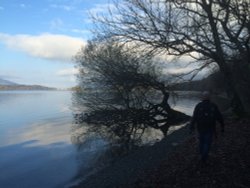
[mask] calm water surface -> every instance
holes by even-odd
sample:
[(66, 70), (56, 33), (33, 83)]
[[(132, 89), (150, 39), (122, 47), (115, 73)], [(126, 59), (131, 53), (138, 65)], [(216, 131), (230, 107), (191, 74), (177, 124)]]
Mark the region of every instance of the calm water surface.
[[(68, 187), (70, 181), (77, 176), (80, 170), (83, 175), (85, 170), (86, 174), (94, 163), (99, 153), (101, 153), (105, 147), (105, 143), (99, 140), (92, 140), (79, 151), (76, 146), (72, 143), (72, 132), (74, 125), (71, 96), (71, 92), (59, 91), (1, 91), (0, 94), (0, 187), (7, 188), (21, 188), (19, 187), (29, 188), (33, 187), (40, 188)], [(197, 100), (183, 99), (178, 101), (174, 106), (175, 109), (180, 110), (190, 115), (192, 114), (192, 110)]]
[(84, 153), (79, 154), (74, 144), (71, 143), (73, 120), (73, 115), (71, 104), (71, 93), (63, 91), (1, 91), (0, 94), (0, 188), (18, 188), (22, 187), (26, 188), (33, 187), (40, 188), (66, 187), (67, 183), (76, 175), (80, 167), (86, 167), (91, 163), (92, 157), (98, 148), (93, 140), (91, 147), (85, 148)]

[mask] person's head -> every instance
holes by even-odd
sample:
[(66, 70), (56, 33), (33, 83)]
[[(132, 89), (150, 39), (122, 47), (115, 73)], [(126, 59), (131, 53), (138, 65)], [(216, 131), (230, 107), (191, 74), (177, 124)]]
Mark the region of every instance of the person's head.
[(204, 91), (202, 94), (202, 100), (209, 100), (210, 98), (210, 93), (208, 91)]

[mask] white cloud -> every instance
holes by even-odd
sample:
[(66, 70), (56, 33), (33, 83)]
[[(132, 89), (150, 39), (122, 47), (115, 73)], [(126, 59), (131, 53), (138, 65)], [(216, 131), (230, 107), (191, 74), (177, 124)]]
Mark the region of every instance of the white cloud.
[(18, 5), (23, 9), (31, 7), (29, 6), (31, 5), (23, 4), (24, 3)]
[(60, 70), (57, 72), (56, 73), (57, 76), (59, 76), (67, 78), (68, 82), (70, 82), (74, 84), (75, 86), (77, 81), (76, 75), (80, 72), (78, 69), (74, 68), (67, 68), (69, 69), (64, 69)]
[(102, 14), (104, 14), (108, 13), (109, 10), (111, 10), (111, 11), (116, 9), (115, 5), (110, 3), (106, 3), (108, 4), (96, 4), (94, 8), (92, 8), (89, 10), (90, 14), (95, 15)]
[(50, 6), (51, 8), (60, 9), (67, 11), (71, 11), (75, 9), (75, 7), (74, 6), (66, 5), (52, 4)]
[(59, 70), (56, 74), (56, 75), (61, 76), (70, 76), (75, 75), (79, 73), (79, 70), (75, 68), (68, 68), (70, 69), (65, 69)]
[(50, 28), (53, 29), (59, 29), (64, 25), (63, 21), (59, 18), (56, 18), (50, 21)]
[(72, 37), (64, 35), (58, 35), (46, 33), (44, 34), (34, 36), (32, 35), (12, 35), (1, 33), (0, 34), (0, 42), (3, 42), (8, 48), (16, 50), (21, 51), (31, 56), (46, 59), (61, 61), (71, 61), (73, 54), (74, 56), (77, 52), (86, 42), (81, 38)]
[(70, 30), (74, 33), (85, 34), (91, 33), (89, 32), (91, 31), (87, 30), (74, 29)]

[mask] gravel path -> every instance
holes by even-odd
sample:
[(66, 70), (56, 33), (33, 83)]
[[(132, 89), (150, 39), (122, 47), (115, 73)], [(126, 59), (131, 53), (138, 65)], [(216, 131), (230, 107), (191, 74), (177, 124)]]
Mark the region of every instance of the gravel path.
[(161, 141), (157, 143), (152, 146), (145, 146), (133, 151), (125, 156), (121, 157), (119, 160), (115, 161), (112, 165), (105, 168), (95, 174), (90, 176), (85, 180), (78, 185), (72, 187), (97, 188), (108, 188), (119, 187), (123, 185), (133, 184), (145, 171), (148, 171), (161, 164), (161, 162), (167, 158), (168, 154), (174, 150), (179, 143), (185, 141), (188, 136), (188, 132), (187, 127), (183, 127), (169, 135)]

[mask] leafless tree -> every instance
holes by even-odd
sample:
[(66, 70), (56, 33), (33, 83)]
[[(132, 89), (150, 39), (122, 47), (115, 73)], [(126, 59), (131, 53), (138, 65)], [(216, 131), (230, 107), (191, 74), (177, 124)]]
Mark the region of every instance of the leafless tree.
[(250, 114), (250, 89), (249, 85), (250, 81), (250, 22), (250, 0), (123, 0), (115, 3), (116, 9), (110, 10), (109, 15), (95, 16), (93, 18), (96, 24), (96, 33), (102, 37), (111, 37), (124, 42), (130, 42), (142, 44), (153, 52), (163, 51), (170, 55), (179, 56), (188, 55), (199, 62), (203, 62), (199, 69), (200, 70), (213, 63), (217, 64), (220, 70), (224, 75), (227, 81), (228, 87), (228, 91), (236, 102), (238, 109), (243, 113)]
[(80, 120), (88, 123), (94, 125), (95, 131), (103, 131), (99, 126), (104, 126), (108, 129), (109, 135), (113, 138), (118, 137), (127, 143), (130, 142), (139, 141), (145, 129), (149, 127), (161, 130), (166, 135), (169, 127), (170, 126), (186, 121), (189, 117), (172, 109), (168, 103), (169, 93), (168, 86), (159, 80), (160, 71), (156, 69), (155, 62), (150, 55), (142, 53), (138, 54), (130, 50), (126, 46), (110, 41), (89, 41), (88, 45), (77, 54), (75, 58), (78, 68), (82, 70), (78, 77), (80, 89), (75, 93), (75, 101), (85, 107), (85, 116), (81, 116)]

